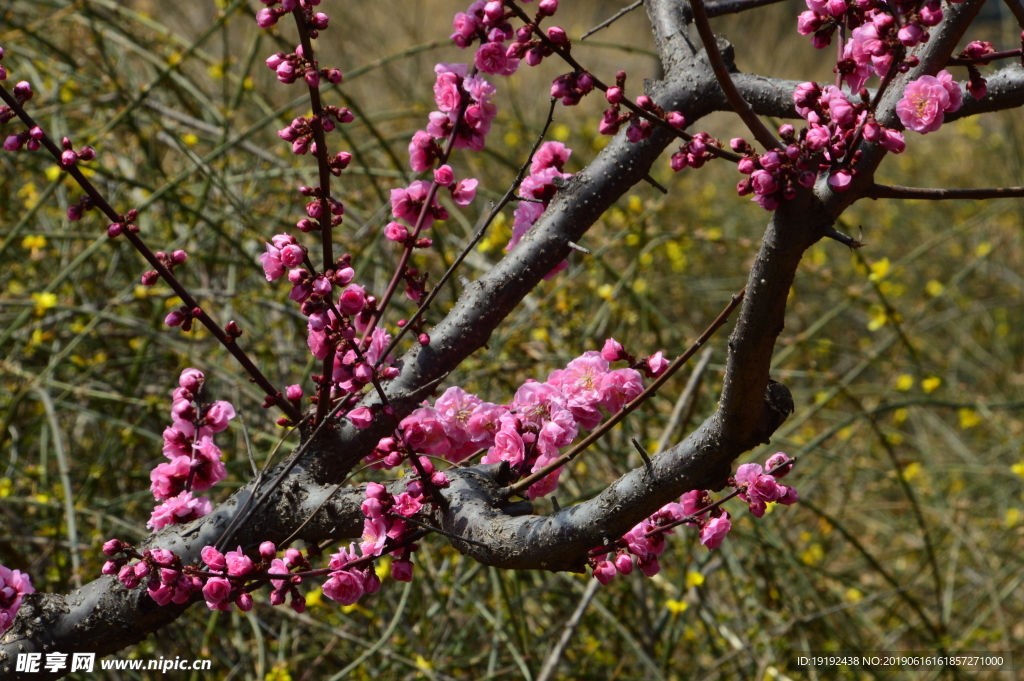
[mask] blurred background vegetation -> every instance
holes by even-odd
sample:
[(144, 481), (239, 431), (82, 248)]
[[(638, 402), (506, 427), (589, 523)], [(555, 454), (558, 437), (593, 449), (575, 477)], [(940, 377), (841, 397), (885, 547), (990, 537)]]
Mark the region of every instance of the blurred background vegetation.
[[(734, 503), (734, 531), (719, 551), (707, 552), (688, 529), (671, 540), (656, 579), (633, 574), (596, 591), (553, 679), (935, 678), (939, 672), (806, 672), (791, 660), (793, 650), (1018, 650), (1024, 649), (1024, 433), (1023, 200), (989, 202), (861, 202), (843, 217), (844, 228), (870, 245), (856, 254), (830, 241), (811, 248), (796, 280), (772, 375), (792, 389), (798, 408), (769, 446), (742, 458), (754, 462), (779, 449), (802, 458), (791, 478), (803, 502), (755, 521)], [(287, 21), (270, 33), (254, 27), (255, 2), (227, 1), (14, 0), (0, 5), (0, 39), (13, 80), (29, 79), (38, 93), (28, 107), (53, 136), (96, 145), (99, 157), (86, 171), (119, 210), (138, 207), (143, 236), (154, 249), (187, 248), (191, 258), (180, 274), (215, 318), (241, 324), (244, 345), (276, 385), (307, 381), (311, 366), (302, 319), (283, 286), (267, 284), (256, 259), (269, 235), (290, 229), (303, 210), (295, 185), (315, 183), (315, 163), (292, 155), (274, 132), (309, 108), (299, 87), (281, 86), (262, 62), (272, 51), (291, 51), (296, 35)], [(147, 475), (157, 462), (177, 372), (189, 365), (206, 371), (212, 395), (234, 401), (249, 428), (258, 463), (280, 434), (260, 397), (209, 334), (166, 329), (161, 320), (178, 302), (167, 288), (138, 285), (144, 263), (124, 240), (108, 240), (98, 211), (69, 223), (65, 209), (82, 195), (43, 153), (0, 154), (0, 563), (30, 573), (38, 590), (64, 592), (99, 575), (105, 538), (142, 539), (153, 502)], [(386, 579), (382, 592), (343, 609), (310, 589), (304, 616), (258, 601), (252, 613), (210, 613), (200, 606), (123, 656), (212, 657), (215, 679), (450, 679), (535, 678), (589, 583), (583, 576), (494, 570), (462, 558), (442, 540), (428, 540), (410, 587)], [(685, 349), (743, 284), (769, 214), (735, 194), (736, 171), (725, 163), (673, 175), (665, 158), (652, 173), (671, 193), (639, 185), (588, 232), (568, 271), (541, 285), (451, 380), (497, 403), (525, 379), (539, 378), (612, 335), (636, 353)], [(345, 226), (335, 233), (370, 292), (382, 292), (397, 253), (382, 237), (388, 191), (411, 180), (405, 147), (432, 108), (433, 63), (472, 59), (447, 41), (452, 16), (464, 3), (441, 0), (326, 2), (331, 24), (319, 42), (321, 64), (343, 68), (347, 82), (325, 94), (327, 103), (352, 107), (358, 117), (329, 138), (356, 158), (335, 189), (347, 206)], [(878, 181), (916, 186), (978, 187), (1024, 185), (1024, 118), (1017, 111), (956, 122), (929, 136), (908, 135), (908, 151), (885, 161)], [(435, 281), (473, 231), (487, 200), (504, 192), (544, 122), (548, 82), (566, 69), (554, 59), (498, 80), (500, 113), (484, 153), (456, 153), (456, 172), (480, 178), (483, 199), (433, 229), (435, 248), (418, 260)], [(795, 1), (716, 20), (714, 29), (734, 41), (739, 69), (787, 78), (829, 80), (831, 52), (817, 53), (795, 31)], [(637, 437), (655, 450), (687, 378), (685, 372), (563, 476), (562, 505), (591, 496), (640, 460), (627, 439)], [(626, 68), (631, 93), (660, 72), (642, 9), (575, 47), (574, 54), (603, 79)], [(550, 136), (575, 150), (567, 170), (581, 169), (607, 141), (595, 133), (603, 100), (593, 94), (576, 109), (558, 108)], [(628, 3), (564, 0), (556, 21), (575, 38)], [(722, 330), (693, 415), (668, 435), (676, 440), (715, 409), (727, 333)], [(251, 476), (239, 422), (220, 438), (232, 477), (212, 492), (220, 500)], [(503, 255), (512, 215), (506, 210), (461, 273), (472, 280)], [(972, 35), (1011, 49), (1018, 27), (992, 2)], [(719, 114), (697, 124), (723, 139), (742, 133), (736, 119)], [(435, 323), (463, 286), (456, 277), (428, 317)]]

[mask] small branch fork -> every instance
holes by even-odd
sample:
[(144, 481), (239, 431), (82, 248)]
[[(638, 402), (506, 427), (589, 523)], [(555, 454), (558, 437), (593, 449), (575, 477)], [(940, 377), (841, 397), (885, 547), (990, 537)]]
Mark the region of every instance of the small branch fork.
[[(528, 14), (512, 0), (506, 0), (506, 4), (526, 24), (532, 26), (534, 35), (549, 49), (556, 54), (579, 73), (585, 72), (589, 73), (563, 46), (555, 44)], [(660, 127), (676, 137), (688, 141), (692, 140), (693, 136), (671, 125), (663, 119), (641, 108), (630, 99), (624, 97), (621, 104), (640, 117)], [(708, 144), (706, 149), (715, 156), (729, 160), (735, 163), (743, 157), (725, 149)], [(608, 91), (608, 86), (594, 75), (590, 74), (595, 87), (603, 92)]]
[(706, 50), (711, 67), (728, 102), (757, 140), (767, 149), (777, 149), (783, 146), (755, 113), (739, 92), (732, 80), (718, 47), (716, 39), (711, 29), (703, 0), (690, 0), (695, 25)]
[[(202, 309), (185, 287), (155, 255), (137, 234), (125, 228), (122, 233), (136, 249), (150, 264), (190, 309), (194, 318), (198, 319), (237, 360), (253, 380), (293, 422), (299, 421), (302, 416), (298, 409), (293, 405), (274, 387), (232, 337)], [(61, 149), (44, 133), (40, 142), (54, 158), (58, 166), (73, 177), (79, 185), (112, 223), (123, 223), (124, 217), (116, 212), (76, 165), (65, 165), (61, 160)], [(0, 97), (18, 116), (29, 129), (40, 127), (4, 86), (0, 85)]]
[(746, 287), (732, 296), (730, 302), (698, 339), (669, 365), (665, 372), (633, 400), (625, 405), (616, 413), (566, 453), (517, 482), (501, 490), (500, 496), (506, 499), (521, 492), (550, 473), (569, 462), (608, 432), (624, 418), (653, 395), (668, 380), (701, 348), (728, 319), (731, 314), (744, 298)]

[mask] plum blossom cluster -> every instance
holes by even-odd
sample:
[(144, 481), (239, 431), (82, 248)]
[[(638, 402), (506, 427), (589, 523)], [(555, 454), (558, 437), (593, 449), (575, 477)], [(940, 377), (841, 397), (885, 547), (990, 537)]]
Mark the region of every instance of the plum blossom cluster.
[[(36, 151), (40, 146), (40, 141), (43, 137), (43, 132), (38, 126), (30, 130), (10, 135), (5, 140), (3, 147), (6, 151), (17, 151), (25, 147), (30, 151)], [(32, 98), (34, 94), (31, 85), (28, 81), (20, 81), (12, 89), (12, 95), (19, 104), (23, 104)], [(6, 124), (16, 116), (14, 111), (9, 105), (0, 105), (0, 124)], [(0, 64), (0, 80), (6, 80), (7, 72)], [(3, 49), (0, 47), (0, 61), (3, 57)]]
[[(604, 135), (616, 135), (623, 124), (629, 123), (626, 134), (628, 140), (634, 143), (648, 138), (654, 132), (654, 124), (649, 120), (632, 111), (625, 113), (621, 111), (621, 105), (626, 99), (625, 94), (626, 72), (619, 70), (616, 75), (615, 85), (606, 89), (605, 96), (610, 105), (604, 112), (598, 131)], [(657, 118), (662, 119), (672, 127), (680, 130), (686, 127), (685, 117), (678, 111), (666, 112), (649, 97), (642, 94), (636, 101), (636, 106)], [(688, 143), (679, 149), (684, 159), (688, 153), (694, 160), (687, 164), (696, 167), (703, 165), (703, 150), (698, 147), (689, 148)], [(678, 164), (677, 154), (673, 159), (673, 168)], [(680, 165), (678, 169), (686, 166)]]
[(590, 552), (589, 562), (594, 578), (606, 586), (617, 574), (629, 575), (636, 566), (646, 577), (652, 577), (660, 571), (659, 557), (666, 548), (665, 535), (674, 534), (671, 529), (684, 524), (697, 528), (700, 543), (710, 550), (718, 548), (732, 527), (730, 514), (721, 507), (723, 502), (735, 496), (746, 502), (752, 515), (759, 518), (763, 516), (769, 503), (795, 504), (799, 499), (796, 489), (776, 482), (792, 470), (794, 461), (781, 451), (769, 457), (765, 465), (771, 474), (765, 474), (765, 468), (757, 464), (744, 464), (739, 467), (735, 476), (728, 481), (736, 491), (714, 503), (707, 490), (694, 490), (683, 494), (678, 503), (670, 502), (649, 517), (636, 525), (619, 540)]
[[(444, 458), (453, 463), (458, 463), (485, 449), (484, 463), (507, 461), (516, 474), (523, 475), (536, 471), (558, 458), (560, 449), (571, 444), (581, 429), (592, 430), (604, 419), (601, 408), (610, 413), (617, 412), (643, 392), (643, 374), (655, 378), (667, 369), (668, 363), (660, 352), (638, 360), (624, 351), (614, 339), (609, 339), (601, 352), (589, 351), (569, 363), (566, 368), (552, 372), (544, 382), (529, 380), (519, 388), (508, 405), (486, 402), (456, 386), (448, 388), (433, 406), (419, 408), (402, 420), (392, 436), (382, 438), (374, 451), (366, 458), (369, 464), (390, 469), (415, 456), (424, 455)], [(528, 488), (527, 495), (531, 500), (555, 492), (562, 468), (559, 467)], [(611, 370), (611, 362), (628, 361), (629, 367)]]
[(362, 556), (369, 557), (380, 556), (390, 545), (400, 547), (390, 552), (395, 561), (391, 565), (392, 574), (398, 581), (410, 581), (412, 573), (411, 553), (417, 550), (418, 546), (408, 540), (417, 527), (409, 521), (424, 509), (428, 502), (427, 495), (430, 487), (441, 489), (448, 487), (449, 481), (444, 473), (436, 470), (431, 460), (420, 456), (415, 468), (419, 475), (406, 478), (404, 491), (393, 495), (385, 486), (378, 483), (369, 483), (361, 507), (364, 517), (364, 527), (360, 549)]
[[(316, 122), (314, 118), (300, 117), (293, 119), (291, 123), (277, 132), (281, 139), (292, 144), (292, 152), (297, 155), (303, 155), (308, 152), (317, 153), (316, 144), (313, 140), (313, 126)], [(325, 106), (322, 114), (316, 119), (325, 132), (332, 132), (336, 126), (336, 122), (340, 124), (351, 123), (355, 117), (347, 107)], [(333, 175), (338, 176), (348, 165), (351, 160), (351, 154), (347, 152), (340, 152), (329, 160), (329, 167)], [(268, 59), (268, 64), (275, 60), (276, 56)]]
[[(535, 66), (552, 53), (541, 41), (531, 38), (533, 26), (525, 26), (514, 32), (509, 20), (514, 14), (506, 10), (503, 0), (475, 0), (466, 11), (457, 13), (453, 21), (454, 32), (450, 37), (459, 47), (465, 49), (478, 40), (481, 44), (474, 57), (474, 63), (481, 72), (498, 75), (510, 75), (517, 70), (521, 60), (525, 58), (530, 66)], [(558, 7), (558, 0), (542, 0), (538, 5), (538, 12), (534, 23), (538, 24), (545, 17), (554, 16)], [(564, 30), (557, 28), (548, 33), (553, 42), (568, 43)], [(506, 48), (504, 42), (513, 39), (513, 44)]]
[(433, 90), (438, 111), (430, 112), (426, 132), (436, 140), (447, 138), (455, 131), (454, 149), (468, 148), (479, 151), (484, 148), (486, 137), (497, 114), (497, 108), (493, 101), (497, 88), (476, 72), (470, 73), (468, 64), (440, 63), (435, 66), (436, 81)]
[(234, 551), (223, 553), (213, 546), (205, 546), (200, 553), (204, 568), (184, 564), (176, 554), (166, 549), (146, 549), (140, 553), (131, 545), (116, 538), (106, 541), (102, 551), (111, 558), (102, 567), (102, 574), (115, 576), (126, 589), (134, 589), (145, 584), (149, 596), (159, 605), (187, 603), (195, 592), (200, 592), (210, 610), (230, 610), (232, 605), (244, 612), (253, 608), (252, 583), (269, 581), (272, 588), (270, 599), (271, 605), (282, 605), (287, 599), (295, 612), (304, 612), (306, 604), (304, 596), (297, 590), (304, 577), (323, 575), (327, 570), (313, 571), (307, 557), (299, 550), (291, 548), (284, 551), (283, 558), (277, 558), (278, 550), (273, 542), (265, 541), (250, 555), (240, 546)]
[[(895, 58), (905, 48), (912, 48), (930, 39), (928, 29), (941, 22), (944, 15), (940, 0), (928, 0), (924, 3), (912, 2), (885, 3), (879, 0), (805, 0), (809, 9), (798, 17), (797, 31), (802, 35), (809, 35), (815, 48), (822, 49), (831, 43), (833, 35), (841, 27), (849, 28), (851, 38), (843, 47), (842, 57), (835, 68), (854, 92), (858, 91), (873, 73), (884, 78), (892, 66)], [(903, 71), (917, 63), (909, 60), (897, 66)], [(898, 18), (891, 13), (892, 6), (898, 13)]]
[(192, 592), (203, 589), (203, 583), (200, 577), (185, 575), (180, 559), (172, 552), (165, 549), (147, 549), (140, 553), (136, 551), (134, 547), (115, 538), (104, 543), (102, 551), (111, 558), (104, 563), (101, 573), (105, 575), (115, 575), (120, 583), (127, 589), (134, 589), (145, 583), (147, 587), (148, 594), (158, 605), (165, 605), (169, 603), (184, 604), (190, 599)]
[[(165, 252), (159, 251), (154, 253), (155, 257), (159, 260), (164, 267), (173, 272), (174, 268), (184, 263), (188, 257), (186, 251), (179, 249), (169, 254)], [(152, 286), (156, 284), (159, 278), (159, 273), (155, 270), (150, 270), (143, 273), (140, 280), (143, 285), (148, 286)]]
[[(530, 173), (521, 183), (519, 189), (520, 196), (533, 200), (520, 201), (513, 214), (512, 235), (505, 251), (511, 251), (518, 243), (545, 211), (558, 190), (558, 184), (572, 177), (572, 174), (563, 172), (564, 166), (573, 152), (561, 142), (545, 142), (537, 150), (531, 162)], [(563, 260), (548, 276), (566, 268), (568, 263)]]
[[(363, 287), (352, 282), (355, 274), (349, 253), (342, 255), (331, 269), (319, 274), (311, 272), (306, 250), (290, 234), (275, 235), (260, 258), (267, 280), (273, 281), (286, 276), (292, 287), (289, 298), (301, 305), (300, 310), (308, 319), (307, 345), (314, 356), (321, 361), (334, 352), (333, 372), (330, 377), (314, 376), (314, 382), (331, 382), (333, 397), (340, 397), (357, 393), (376, 378), (388, 380), (397, 376), (397, 369), (390, 367), (375, 369), (391, 337), (378, 327), (367, 338), (356, 340), (357, 333), (366, 331), (376, 304), (376, 298), (368, 295)], [(291, 385), (287, 399), (301, 398), (301, 387)], [(340, 291), (335, 302), (332, 293), (336, 288)], [(386, 358), (389, 364), (394, 358)]]
[(179, 378), (179, 387), (174, 390), (171, 411), (173, 423), (163, 431), (163, 453), (170, 461), (156, 466), (151, 473), (151, 490), (155, 499), (161, 503), (156, 506), (147, 525), (155, 531), (168, 525), (185, 523), (209, 513), (212, 505), (207, 497), (194, 497), (193, 492), (204, 492), (226, 477), (226, 469), (221, 460), (223, 454), (213, 441), (213, 435), (226, 430), (229, 420), (235, 417), (235, 410), (229, 402), (217, 401), (207, 404), (203, 401), (205, 377), (198, 369), (184, 369)]
[[(12, 570), (0, 564), (0, 635), (11, 626), (21, 605), (23, 594), (33, 594), (35, 590), (28, 575), (17, 570)], [(0, 68), (0, 77), (5, 75), (2, 68)]]

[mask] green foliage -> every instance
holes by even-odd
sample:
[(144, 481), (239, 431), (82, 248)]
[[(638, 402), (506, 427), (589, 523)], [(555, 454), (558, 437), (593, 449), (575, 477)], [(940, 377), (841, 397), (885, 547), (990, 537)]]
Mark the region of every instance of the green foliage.
[[(789, 656), (793, 650), (1013, 650), (1024, 645), (1020, 552), (1024, 544), (1024, 353), (1022, 201), (991, 202), (861, 202), (844, 216), (844, 228), (870, 245), (855, 254), (831, 241), (812, 247), (796, 280), (772, 375), (792, 389), (798, 410), (751, 462), (779, 449), (802, 459), (792, 476), (804, 502), (755, 522), (737, 504), (735, 530), (719, 551), (708, 553), (687, 529), (671, 540), (658, 578), (624, 577), (599, 590), (563, 656), (560, 672), (569, 679), (804, 678)], [(38, 93), (28, 106), (50, 131), (99, 150), (88, 172), (117, 209), (139, 208), (143, 237), (157, 249), (186, 248), (192, 256), (179, 274), (218, 321), (236, 320), (246, 333), (240, 342), (278, 386), (309, 377), (304, 324), (282, 286), (268, 285), (256, 260), (264, 241), (302, 217), (295, 185), (313, 183), (315, 163), (292, 155), (274, 132), (308, 107), (299, 89), (281, 86), (261, 63), (266, 54), (295, 45), (293, 34), (257, 32), (247, 3), (18, 2), (4, 5), (0, 35), (14, 79), (31, 79)], [(143, 263), (123, 240), (109, 240), (97, 211), (72, 224), (64, 213), (81, 195), (42, 153), (0, 155), (0, 563), (29, 572), (39, 590), (65, 591), (99, 574), (105, 538), (141, 539), (152, 503), (147, 477), (156, 462), (176, 374), (187, 365), (206, 371), (212, 394), (234, 401), (251, 432), (258, 464), (281, 435), (257, 392), (207, 333), (167, 330), (161, 318), (179, 303), (167, 288), (139, 286)], [(437, 538), (418, 554), (417, 578), (408, 589), (386, 578), (381, 593), (345, 609), (311, 592), (305, 616), (258, 601), (252, 613), (211, 614), (199, 606), (126, 656), (212, 657), (218, 678), (325, 680), (369, 650), (350, 678), (518, 678), (537, 673), (588, 583), (581, 576), (501, 572), (463, 558)], [(684, 350), (744, 283), (768, 214), (734, 194), (735, 171), (723, 162), (673, 175), (665, 159), (653, 174), (670, 195), (640, 185), (588, 233), (569, 270), (538, 288), (451, 380), (493, 401), (504, 401), (523, 378), (540, 377), (613, 335), (635, 353)], [(446, 41), (449, 17), (466, 3), (382, 0), (331, 5), (332, 27), (321, 63), (342, 67), (347, 82), (325, 99), (361, 112), (332, 139), (356, 156), (339, 184), (347, 219), (336, 237), (370, 292), (382, 292), (398, 253), (381, 239), (388, 189), (408, 181), (405, 145), (429, 112), (433, 62), (469, 59)], [(1013, 113), (957, 122), (926, 138), (909, 133), (907, 153), (885, 160), (879, 181), (915, 186), (981, 187), (1021, 184), (1024, 171), (1024, 119)], [(459, 174), (479, 177), (486, 197), (503, 193), (544, 122), (547, 82), (562, 71), (553, 61), (498, 84), (500, 113), (487, 153), (456, 155)], [(570, 469), (558, 497), (563, 506), (591, 496), (640, 460), (628, 440), (636, 436), (653, 453), (686, 377), (682, 375)], [(740, 68), (772, 64), (772, 76), (824, 78), (823, 62), (795, 32), (791, 7), (771, 7), (720, 22), (737, 47)], [(655, 59), (614, 45), (651, 49), (645, 16), (638, 10), (573, 52), (597, 74), (627, 68), (632, 88), (658, 72)], [(559, 108), (552, 136), (575, 149), (567, 170), (578, 170), (604, 145), (595, 128), (603, 104), (593, 95), (576, 110)], [(419, 263), (435, 281), (471, 233), (485, 207), (481, 201), (433, 229), (435, 248)], [(562, 24), (573, 37), (616, 11), (620, 3), (563, 1)], [(462, 275), (472, 280), (504, 255), (510, 209), (467, 262)], [(713, 411), (726, 350), (723, 330), (693, 417), (675, 430), (676, 439)], [(235, 424), (223, 440), (231, 476), (217, 493), (222, 498), (251, 475), (241, 429)], [(738, 121), (717, 115), (697, 125), (724, 139), (740, 133)], [(463, 287), (456, 277), (427, 317), (436, 323)]]

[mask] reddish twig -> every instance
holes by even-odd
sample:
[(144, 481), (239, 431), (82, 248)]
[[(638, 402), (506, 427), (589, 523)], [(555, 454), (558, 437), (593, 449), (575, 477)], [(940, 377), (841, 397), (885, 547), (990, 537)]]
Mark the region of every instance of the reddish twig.
[[(418, 238), (440, 186), (436, 180), (432, 180), (429, 190), (411, 235), (407, 240), (397, 268), (374, 312), (363, 335), (363, 340), (369, 338), (382, 317), (396, 290), (404, 274)], [(460, 128), (464, 123), (464, 116), (469, 104), (468, 98), (461, 102), (450, 136), (437, 163), (437, 167), (446, 164), (454, 147)], [(478, 73), (475, 67), (470, 75)]]
[(535, 155), (546, 135), (547, 131), (553, 120), (554, 110), (558, 99), (552, 98), (548, 116), (544, 126), (526, 161), (521, 167), (513, 183), (501, 200), (491, 210), (484, 222), (470, 241), (437, 283), (404, 326), (400, 329), (377, 361), (375, 368), (383, 363), (385, 359), (397, 345), (406, 332), (413, 328), (417, 322), (428, 309), (431, 304), (446, 283), (483, 236), (489, 226), (501, 210), (515, 198), (515, 194), (525, 177)]
[(995, 60), (1022, 56), (1022, 48), (991, 53), (975, 58), (950, 58), (947, 62), (947, 66), (952, 65), (972, 65), (979, 64), (986, 65)]
[[(136, 249), (168, 284), (175, 293), (192, 312), (192, 316), (200, 321), (235, 358), (252, 379), (278, 406), (293, 422), (301, 419), (301, 413), (267, 379), (231, 336), (204, 311), (196, 300), (137, 234), (127, 228), (121, 232)], [(116, 212), (76, 165), (65, 165), (61, 160), (62, 151), (44, 132), (40, 142), (54, 158), (58, 166), (74, 178), (79, 185), (112, 223), (123, 223), (124, 216)], [(39, 126), (10, 93), (0, 84), (0, 97), (16, 114), (23, 123), (31, 129)]]
[[(698, 522), (700, 517), (710, 511), (721, 506), (726, 502), (736, 497), (745, 491), (745, 488), (736, 488), (734, 491), (722, 497), (716, 501), (696, 511), (690, 515), (667, 524), (654, 528), (643, 535), (644, 538), (651, 538), (685, 524)], [(593, 549), (587, 553), (590, 558), (606, 554), (625, 545), (621, 538), (606, 546)], [(765, 472), (769, 476), (784, 468), (794, 466), (798, 458), (793, 457)]]
[[(506, 4), (525, 23), (533, 27), (533, 32), (546, 47), (556, 54), (579, 73), (585, 72), (590, 74), (595, 87), (603, 92), (608, 91), (608, 86), (602, 81), (584, 68), (567, 50), (551, 41), (546, 34), (528, 14), (511, 0), (506, 0)], [(630, 99), (623, 97), (621, 104), (638, 116), (660, 127), (674, 136), (687, 141), (693, 140), (693, 136), (680, 129), (674, 127), (662, 118), (643, 109)], [(708, 152), (718, 157), (737, 162), (744, 157), (724, 149), (707, 143), (706, 147)]]
[[(320, 96), (319, 87), (315, 87), (307, 82), (313, 118), (310, 125), (316, 147), (319, 176), (321, 212), (319, 220), (322, 246), (323, 267), (325, 271), (334, 267), (332, 229), (333, 214), (331, 210), (330, 183), (331, 174), (329, 166), (326, 138), (322, 123), (325, 113)], [(317, 422), (323, 419), (329, 407), (335, 354), (334, 346), (330, 346), (323, 362), (321, 385), (318, 388), (317, 411)], [(303, 51), (303, 58), (314, 64), (314, 54), (303, 8), (297, 6), (293, 11)], [(329, 303), (333, 298), (333, 291), (327, 295)]]

